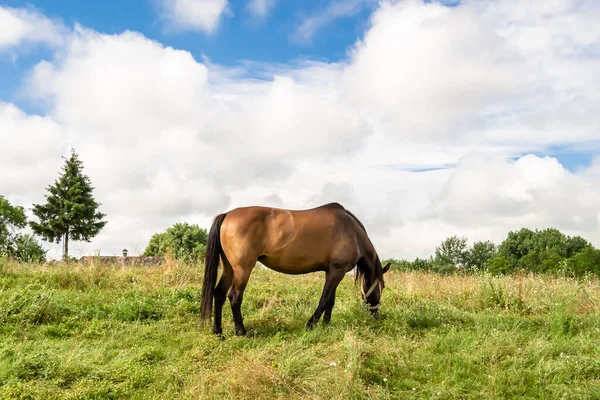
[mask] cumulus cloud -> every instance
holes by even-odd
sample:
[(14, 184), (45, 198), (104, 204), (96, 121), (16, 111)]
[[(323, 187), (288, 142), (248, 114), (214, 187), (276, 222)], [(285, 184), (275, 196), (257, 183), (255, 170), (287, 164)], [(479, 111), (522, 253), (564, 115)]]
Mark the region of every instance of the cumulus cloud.
[(41, 62), (34, 67), (28, 79), (28, 90), (32, 97), (43, 100), (57, 120), (81, 130), (96, 130), (110, 136), (110, 140), (130, 141), (143, 137), (149, 129), (159, 129), (174, 126), (173, 121), (188, 121), (196, 106), (202, 101), (207, 82), (207, 70), (205, 66), (195, 61), (189, 52), (162, 46), (138, 33), (128, 32), (115, 36), (101, 34), (80, 26), (66, 45), (64, 51), (56, 54), (54, 60)]
[[(502, 223), (540, 226), (552, 221), (568, 229), (596, 230), (598, 226), (598, 212), (594, 205), (600, 198), (598, 193), (593, 187), (594, 181), (568, 172), (556, 159), (548, 157), (540, 158), (532, 154), (521, 158), (514, 162), (506, 160), (483, 157), (472, 157), (461, 163), (440, 194), (439, 210), (436, 210), (442, 218), (456, 225), (470, 225), (474, 223), (473, 218), (477, 218), (479, 223), (496, 224)], [(570, 212), (566, 213), (561, 212), (562, 205), (568, 205)], [(468, 208), (463, 208), (460, 204), (469, 204)]]
[(166, 22), (169, 29), (184, 30), (202, 31), (206, 33), (212, 33), (218, 26), (219, 22), (222, 17), (228, 10), (228, 0), (159, 0), (161, 3), (161, 16)]
[(61, 45), (67, 30), (60, 22), (53, 21), (33, 8), (16, 8), (5, 6), (0, 6), (0, 52), (20, 46), (26, 43), (42, 43), (54, 47)]
[(423, 255), (445, 237), (455, 234), (466, 235), (472, 240), (493, 240), (498, 244), (505, 238), (508, 231), (528, 227), (532, 229), (554, 227), (568, 234), (581, 235), (596, 244), (600, 243), (600, 213), (597, 207), (600, 197), (599, 187), (600, 181), (595, 164), (576, 174), (568, 171), (554, 158), (527, 155), (515, 160), (483, 154), (464, 157), (435, 195), (431, 196), (431, 204), (420, 209), (407, 226), (401, 228), (407, 236), (412, 229), (425, 230), (426, 234), (419, 240), (426, 244), (420, 246)]
[[(186, 50), (169, 47), (135, 32), (108, 35), (78, 26), (53, 57), (34, 66), (24, 84), (28, 94), (47, 110), (44, 116), (27, 115), (10, 103), (0, 106), (0, 132), (15, 132), (0, 153), (11, 179), (2, 182), (2, 191), (28, 202), (43, 202), (43, 187), (52, 182), (70, 145), (80, 153), (110, 224), (92, 243), (73, 243), (75, 251), (117, 253), (124, 247), (145, 246), (151, 234), (183, 220), (208, 226), (214, 214), (241, 205), (264, 204), (289, 208), (312, 207), (335, 200), (349, 208), (364, 222), (383, 257), (427, 256), (447, 236), (464, 233), (471, 239), (502, 240), (510, 228), (554, 226), (581, 235), (599, 245), (597, 213), (600, 161), (574, 174), (555, 159), (523, 154), (542, 153), (552, 145), (586, 146), (598, 137), (599, 45), (596, 27), (585, 28), (598, 9), (594, 2), (554, 1), (535, 8), (531, 3), (500, 0), (492, 2), (466, 2), (453, 8), (418, 1), (382, 2), (365, 33), (350, 50), (348, 58), (335, 63), (310, 61), (280, 65), (250, 64), (229, 68), (199, 60)], [(45, 171), (34, 173), (32, 159)], [(548, 18), (565, 29), (551, 27)]]
[(22, 196), (29, 201), (34, 197), (33, 193), (39, 195), (45, 186), (54, 178), (52, 174), (60, 164), (61, 158), (67, 146), (67, 136), (64, 127), (49, 117), (44, 117), (28, 115), (14, 105), (9, 103), (0, 102), (0, 132), (2, 145), (0, 147), (0, 176), (2, 177), (0, 187), (3, 193)]
[(402, 139), (415, 139), (422, 142), (460, 136), (464, 133), (465, 124), (471, 124), (486, 112), (486, 107), (510, 95), (518, 83), (522, 65), (520, 55), (508, 46), (491, 25), (480, 18), (468, 7), (454, 9), (438, 4), (419, 5), (414, 0), (393, 5), (386, 2), (372, 16), (372, 27), (352, 50), (351, 63), (344, 73), (343, 82), (344, 94), (353, 99), (371, 115), (377, 118), (383, 127)]

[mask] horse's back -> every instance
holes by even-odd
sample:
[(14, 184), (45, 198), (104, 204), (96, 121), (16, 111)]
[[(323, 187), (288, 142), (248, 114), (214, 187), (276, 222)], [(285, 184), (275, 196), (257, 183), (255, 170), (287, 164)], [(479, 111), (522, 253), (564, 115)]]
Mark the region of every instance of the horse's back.
[(256, 258), (264, 264), (278, 271), (290, 273), (303, 273), (325, 268), (327, 264), (334, 262), (355, 262), (361, 253), (359, 235), (364, 235), (364, 230), (358, 220), (337, 203), (331, 203), (322, 206), (304, 210), (296, 210), (259, 206), (252, 206), (236, 208), (227, 213), (221, 232), (224, 250), (228, 257)]

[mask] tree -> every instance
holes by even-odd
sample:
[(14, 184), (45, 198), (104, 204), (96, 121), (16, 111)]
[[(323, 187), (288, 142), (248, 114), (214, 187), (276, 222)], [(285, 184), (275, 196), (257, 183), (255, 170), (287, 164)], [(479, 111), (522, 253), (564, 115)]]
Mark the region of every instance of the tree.
[(588, 241), (580, 236), (574, 236), (569, 238), (568, 236), (566, 245), (567, 249), (567, 257), (570, 258), (580, 253), (586, 249), (592, 246)]
[(469, 256), (469, 267), (474, 267), (478, 269), (482, 269), (487, 262), (495, 255), (496, 251), (496, 247), (493, 242), (488, 240), (489, 241), (476, 241), (471, 248)]
[(59, 243), (63, 239), (63, 259), (68, 259), (68, 251), (69, 239), (90, 242), (92, 237), (96, 236), (102, 229), (106, 225), (107, 221), (102, 220), (106, 215), (98, 211), (99, 204), (93, 197), (93, 187), (88, 176), (83, 174), (83, 166), (76, 152), (72, 150), (71, 155), (65, 162), (62, 169), (63, 172), (53, 184), (47, 187), (49, 194), (45, 196), (47, 201), (45, 205), (35, 204), (32, 210), (35, 216), (39, 218), (39, 222), (30, 222), (31, 229), (47, 241)]
[(547, 228), (542, 230), (536, 230), (535, 235), (534, 247), (533, 250), (541, 253), (547, 251), (552, 250), (558, 255), (563, 257), (567, 257), (567, 236), (555, 228)]
[(523, 228), (518, 231), (510, 231), (507, 237), (498, 247), (498, 254), (502, 255), (507, 265), (506, 266), (509, 270), (514, 271), (516, 268), (520, 259), (526, 255), (535, 248), (536, 233), (530, 229), (526, 228)]
[(20, 206), (14, 206), (6, 199), (0, 195), (0, 255), (6, 255), (18, 261), (29, 262), (41, 262), (45, 260), (47, 251), (38, 243), (32, 235), (17, 233), (16, 230), (27, 226), (27, 216), (26, 218), (24, 207)]
[(485, 269), (489, 272), (495, 275), (501, 274), (505, 274), (510, 273), (508, 263), (504, 255), (497, 253), (492, 258), (487, 261), (485, 265)]
[(186, 223), (176, 223), (164, 232), (154, 234), (151, 238), (143, 254), (145, 256), (164, 256), (170, 248), (173, 256), (178, 259), (188, 263), (194, 263), (202, 260), (205, 256), (207, 239), (208, 235), (206, 229), (202, 228), (195, 224), (193, 225)]
[(27, 219), (25, 212), (24, 207), (20, 206), (13, 206), (4, 196), (0, 195), (0, 248), (8, 245), (11, 241), (15, 230), (26, 227)]
[(498, 248), (498, 253), (504, 256), (508, 264), (508, 269), (513, 270), (518, 267), (534, 271), (554, 271), (562, 268), (563, 261), (578, 254), (591, 245), (588, 241), (579, 236), (569, 237), (555, 228), (548, 228), (534, 231), (527, 228), (523, 228), (515, 232), (510, 231), (507, 237)]
[(584, 274), (589, 272), (597, 274), (600, 274), (600, 250), (594, 248), (590, 245), (591, 246), (586, 246), (583, 250), (567, 260), (567, 269), (575, 275), (580, 276)]
[(461, 237), (453, 236), (444, 240), (435, 250), (435, 256), (434, 263), (438, 266), (446, 266), (450, 265), (463, 267), (468, 263), (469, 255), (467, 241), (467, 237)]
[(528, 271), (543, 273), (548, 272), (555, 272), (559, 270), (565, 259), (555, 247), (549, 247), (545, 249), (534, 249), (520, 259), (518, 263), (518, 267)]

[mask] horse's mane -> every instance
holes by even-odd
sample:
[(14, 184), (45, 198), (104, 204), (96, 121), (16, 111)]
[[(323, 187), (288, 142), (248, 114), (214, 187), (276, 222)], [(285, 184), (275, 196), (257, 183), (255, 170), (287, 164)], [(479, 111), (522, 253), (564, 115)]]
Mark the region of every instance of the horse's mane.
[(353, 213), (346, 209), (345, 208), (345, 212), (350, 216), (358, 223), (361, 228), (365, 233), (366, 235), (366, 229), (364, 225), (362, 223)]
[[(362, 277), (363, 281), (367, 272), (365, 267), (365, 263), (362, 259), (360, 260), (359, 260), (356, 267), (355, 280), (355, 285)], [(344, 210), (361, 228), (365, 234), (366, 236), (367, 234), (366, 229), (362, 222), (350, 211), (344, 208)]]

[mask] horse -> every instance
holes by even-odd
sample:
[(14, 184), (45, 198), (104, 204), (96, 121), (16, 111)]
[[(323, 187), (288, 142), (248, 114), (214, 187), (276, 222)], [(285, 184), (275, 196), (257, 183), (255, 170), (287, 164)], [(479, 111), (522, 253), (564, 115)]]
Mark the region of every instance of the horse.
[[(217, 335), (222, 335), (222, 309), (227, 297), (231, 304), (236, 336), (245, 336), (247, 332), (244, 325), (241, 310), (242, 299), (251, 273), (257, 261), (273, 271), (294, 275), (325, 271), (325, 282), (318, 306), (305, 325), (306, 329), (311, 329), (320, 319), (324, 312), (323, 324), (330, 323), (337, 287), (345, 275), (356, 266), (355, 282), (362, 277), (361, 290), (363, 302), (368, 303), (371, 314), (376, 318), (385, 284), (383, 275), (390, 269), (390, 262), (384, 268), (364, 226), (353, 214), (338, 203), (329, 203), (311, 209), (295, 210), (262, 206), (239, 207), (215, 216), (208, 235), (200, 310), (202, 322), (210, 318), (214, 298), (214, 320), (212, 332)], [(222, 262), (223, 270), (218, 285), (216, 281), (220, 258)]]

